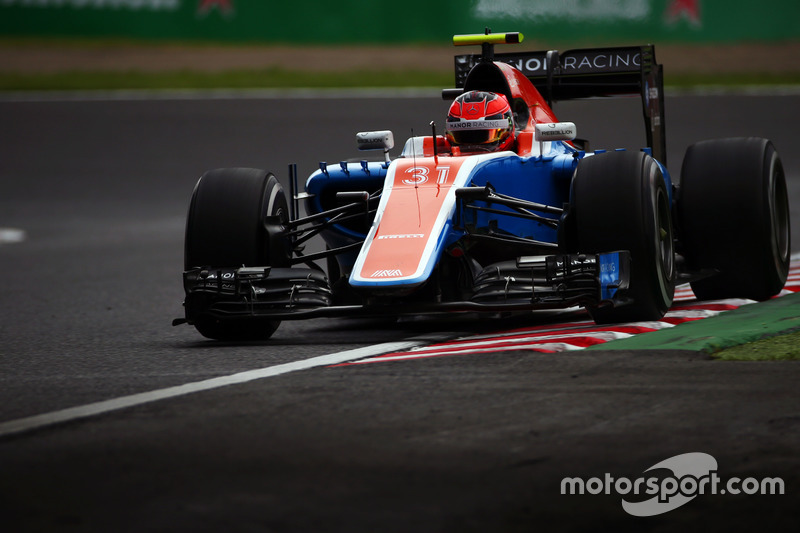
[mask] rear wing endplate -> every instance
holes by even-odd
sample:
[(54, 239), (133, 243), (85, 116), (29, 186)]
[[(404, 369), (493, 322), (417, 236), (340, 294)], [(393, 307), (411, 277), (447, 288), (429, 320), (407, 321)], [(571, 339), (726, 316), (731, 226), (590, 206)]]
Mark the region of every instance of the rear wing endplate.
[(485, 54), (457, 55), (455, 61), (456, 87), (463, 88), (470, 70), (481, 61), (492, 60), (508, 63), (523, 73), (534, 85), (551, 106), (555, 101), (610, 96), (637, 95), (641, 97), (648, 145), (651, 149), (655, 158), (666, 166), (666, 145), (663, 88), (663, 67), (656, 62), (654, 45), (581, 49), (570, 50), (560, 53), (556, 50), (513, 53)]

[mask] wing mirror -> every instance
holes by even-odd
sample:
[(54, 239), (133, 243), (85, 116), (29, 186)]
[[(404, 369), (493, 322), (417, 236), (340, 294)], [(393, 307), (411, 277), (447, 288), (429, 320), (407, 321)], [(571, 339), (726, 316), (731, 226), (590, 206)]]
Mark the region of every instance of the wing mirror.
[(543, 143), (550, 141), (575, 140), (577, 133), (575, 124), (570, 122), (558, 122), (556, 123), (546, 123), (536, 124), (534, 137), (535, 141), (539, 142), (539, 153), (543, 156)]
[(394, 146), (394, 140), (392, 131), (386, 130), (382, 131), (360, 132), (356, 134), (357, 147), (360, 151), (383, 150), (386, 162), (390, 163), (389, 152)]
[(560, 122), (556, 123), (543, 123), (535, 125), (535, 140), (538, 142), (542, 142), (562, 140), (573, 140), (576, 138), (577, 132), (575, 124), (570, 122)]

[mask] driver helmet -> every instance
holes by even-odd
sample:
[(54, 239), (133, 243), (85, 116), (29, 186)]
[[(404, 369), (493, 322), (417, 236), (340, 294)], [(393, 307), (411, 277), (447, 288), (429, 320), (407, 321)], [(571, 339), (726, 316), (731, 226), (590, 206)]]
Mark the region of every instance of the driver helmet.
[(447, 138), (451, 145), (459, 147), (461, 151), (469, 152), (484, 151), (489, 152), (509, 149), (514, 140), (514, 124), (512, 112), (507, 98), (503, 95), (490, 92), (478, 91), (470, 91), (458, 96), (449, 109), (446, 126), (446, 132)]

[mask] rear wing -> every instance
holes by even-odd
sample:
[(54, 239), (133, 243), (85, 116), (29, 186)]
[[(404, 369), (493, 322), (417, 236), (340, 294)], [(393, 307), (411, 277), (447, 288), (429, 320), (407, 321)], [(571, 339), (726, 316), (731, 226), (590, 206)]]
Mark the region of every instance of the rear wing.
[[(666, 144), (664, 110), (663, 67), (656, 62), (654, 45), (581, 49), (570, 50), (560, 53), (556, 50), (494, 54), (493, 44), (483, 44), (483, 54), (459, 55), (455, 57), (456, 87), (463, 88), (470, 70), (481, 61), (498, 61), (510, 64), (525, 75), (534, 85), (551, 106), (555, 101), (597, 97), (636, 95), (641, 97), (648, 146), (652, 149), (653, 157), (666, 166)], [(455, 44), (477, 44), (473, 41)], [(493, 37), (500, 34), (489, 34)]]

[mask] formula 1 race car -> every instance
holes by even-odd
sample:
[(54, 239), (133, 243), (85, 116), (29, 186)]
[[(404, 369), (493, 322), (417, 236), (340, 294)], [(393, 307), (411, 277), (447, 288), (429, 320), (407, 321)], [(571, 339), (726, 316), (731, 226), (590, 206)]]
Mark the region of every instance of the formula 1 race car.
[[(362, 132), (355, 135), (359, 149), (384, 151), (381, 160), (321, 165), (298, 191), (296, 166), (290, 166), (289, 197), (270, 171), (241, 168), (212, 170), (200, 178), (191, 197), (185, 236), (185, 317), (174, 322), (193, 324), (202, 335), (215, 339), (237, 340), (269, 338), (282, 320), (338, 316), (392, 316), (474, 312), (500, 315), (552, 308), (585, 307), (597, 323), (657, 320), (671, 307), (675, 284), (689, 282), (699, 299), (742, 297), (762, 301), (780, 292), (787, 278), (790, 248), (788, 199), (782, 162), (769, 139), (733, 138), (703, 141), (689, 147), (682, 165), (680, 187), (673, 183), (666, 167), (662, 72), (652, 45), (643, 46), (495, 54), (494, 44), (522, 42), (519, 33), (455, 36), (454, 45), (481, 45), (481, 54), (456, 56), (456, 87), (442, 92), (452, 103), (444, 133), (409, 138), (396, 160), (388, 155), (395, 142), (391, 131)], [(588, 142), (577, 139), (575, 124), (557, 120), (551, 106), (557, 100), (636, 94), (641, 97), (648, 147), (640, 150), (589, 151)], [(306, 242), (320, 234), (326, 245), (323, 251), (304, 254)], [(300, 217), (299, 201), (304, 201), (306, 214)]]

